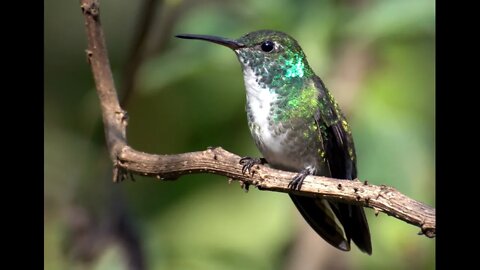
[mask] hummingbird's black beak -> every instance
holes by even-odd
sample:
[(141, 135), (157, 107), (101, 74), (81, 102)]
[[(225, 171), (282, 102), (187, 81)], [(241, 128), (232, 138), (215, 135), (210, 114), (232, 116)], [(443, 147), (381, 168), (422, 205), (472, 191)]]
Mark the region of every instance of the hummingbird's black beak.
[(234, 40), (224, 38), (215, 36), (204, 35), (186, 34), (179, 34), (181, 35), (176, 35), (176, 37), (186, 39), (193, 39), (209, 41), (210, 42), (219, 44), (230, 48), (234, 50), (245, 47), (245, 45), (241, 43)]

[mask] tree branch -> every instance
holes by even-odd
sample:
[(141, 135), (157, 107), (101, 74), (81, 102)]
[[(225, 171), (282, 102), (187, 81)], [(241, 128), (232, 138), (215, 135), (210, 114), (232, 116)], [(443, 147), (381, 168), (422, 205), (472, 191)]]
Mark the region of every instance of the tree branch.
[[(104, 36), (100, 21), (100, 7), (97, 0), (80, 0), (81, 8), (84, 15), (88, 43), (86, 52), (88, 61), (91, 67), (95, 82), (98, 96), (99, 96), (107, 145), (110, 153), (111, 159), (116, 163), (117, 154), (126, 144), (126, 134), (127, 116), (126, 111), (122, 110), (119, 104), (117, 93), (115, 87), (111, 70)], [(115, 179), (117, 177), (117, 168), (114, 172)]]
[(114, 166), (114, 181), (121, 181), (127, 177), (127, 172), (148, 176), (153, 176), (159, 179), (176, 179), (184, 174), (203, 173), (209, 173), (226, 176), (241, 181), (248, 190), (248, 185), (255, 185), (258, 189), (281, 192), (313, 197), (318, 197), (375, 209), (376, 213), (381, 212), (421, 228), (421, 233), (431, 238), (435, 236), (436, 229), (435, 220), (435, 209), (429, 206), (405, 196), (392, 187), (371, 185), (366, 182), (352, 181), (316, 176), (308, 176), (305, 180), (300, 191), (293, 191), (288, 188), (288, 184), (295, 175), (295, 173), (278, 170), (261, 165), (256, 165), (249, 174), (242, 174), (242, 166), (239, 162), (240, 157), (220, 148), (210, 148), (204, 151), (178, 154), (174, 155), (155, 155), (137, 151), (128, 146), (126, 142), (126, 113), (120, 108), (111, 73), (103, 32), (100, 25), (98, 0), (81, 0), (81, 5), (85, 19), (88, 42), (87, 56), (94, 75), (97, 91), (101, 104), (107, 144)]
[(371, 185), (366, 182), (336, 179), (318, 176), (308, 176), (304, 181), (300, 191), (293, 191), (287, 187), (295, 173), (273, 169), (262, 165), (256, 165), (250, 174), (243, 174), (239, 161), (241, 157), (227, 151), (219, 147), (215, 148), (210, 148), (204, 151), (179, 154), (175, 155), (155, 155), (139, 152), (127, 146), (119, 153), (118, 166), (131, 172), (147, 176), (154, 176), (158, 179), (175, 179), (185, 174), (202, 173), (209, 173), (226, 176), (232, 179), (238, 180), (247, 185), (253, 185), (262, 190), (274, 191), (314, 197), (322, 197), (326, 199), (372, 208), (379, 212), (383, 212), (414, 225), (421, 227), (423, 233), (429, 237), (435, 237), (435, 210), (429, 206), (405, 196), (392, 187)]

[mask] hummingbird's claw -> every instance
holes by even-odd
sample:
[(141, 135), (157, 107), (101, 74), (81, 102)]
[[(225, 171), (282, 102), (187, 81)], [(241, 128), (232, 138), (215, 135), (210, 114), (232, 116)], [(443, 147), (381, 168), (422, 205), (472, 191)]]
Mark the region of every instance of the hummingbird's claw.
[(312, 174), (312, 172), (310, 168), (306, 168), (299, 173), (292, 179), (288, 185), (288, 188), (295, 190), (300, 190), (304, 180), (307, 176)]
[(255, 165), (260, 164), (262, 165), (266, 163), (266, 160), (263, 158), (256, 158), (248, 157), (248, 156), (240, 159), (239, 163), (242, 165), (243, 165), (242, 170), (242, 174), (244, 174), (247, 172), (248, 172), (253, 175), (253, 171), (250, 169)]
[(288, 188), (295, 190), (300, 190), (301, 186), (303, 183), (303, 181), (307, 175), (303, 174), (299, 173), (301, 174), (297, 174), (288, 185)]

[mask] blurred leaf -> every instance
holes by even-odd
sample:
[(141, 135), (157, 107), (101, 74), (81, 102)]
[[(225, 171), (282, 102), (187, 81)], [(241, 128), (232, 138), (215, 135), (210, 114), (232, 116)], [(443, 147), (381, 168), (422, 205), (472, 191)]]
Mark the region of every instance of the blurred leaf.
[(348, 33), (370, 39), (376, 39), (384, 37), (392, 37), (400, 35), (410, 36), (417, 34), (429, 34), (434, 33), (435, 25), (435, 1), (431, 0), (413, 0), (391, 1), (377, 1), (372, 2), (370, 7), (352, 18), (348, 23), (346, 29)]
[(60, 248), (62, 241), (60, 232), (62, 231), (59, 220), (54, 216), (49, 215), (49, 217), (44, 219), (44, 269), (48, 269), (55, 270), (65, 269), (65, 259), (62, 252), (61, 248)]
[(170, 52), (146, 62), (140, 70), (139, 79), (141, 83), (140, 88), (145, 94), (149, 94), (149, 92), (164, 88), (166, 86), (174, 82), (181, 80), (202, 68), (202, 57), (196, 58), (192, 58), (186, 63), (174, 60), (174, 59), (183, 58), (179, 51), (172, 51)]
[(93, 270), (128, 270), (127, 263), (126, 265), (125, 257), (120, 247), (116, 246), (109, 246), (103, 253), (95, 264), (93, 268)]
[(154, 237), (151, 242), (162, 241), (165, 246), (159, 251), (169, 250), (168, 257), (163, 256), (162, 260), (166, 260), (169, 269), (274, 269), (273, 262), (290, 236), (292, 228), (292, 205), (286, 194), (263, 192), (253, 190), (246, 194), (239, 189), (238, 182), (231, 185), (217, 185), (185, 198), (159, 217), (152, 223), (151, 232)]

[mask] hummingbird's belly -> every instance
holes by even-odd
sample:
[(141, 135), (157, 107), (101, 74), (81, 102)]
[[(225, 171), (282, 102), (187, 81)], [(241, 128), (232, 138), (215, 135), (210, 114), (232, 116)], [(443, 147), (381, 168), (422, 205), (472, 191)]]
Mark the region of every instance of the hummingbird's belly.
[(323, 151), (321, 142), (317, 141), (318, 135), (314, 134), (309, 134), (309, 130), (298, 125), (293, 128), (287, 128), (281, 124), (275, 125), (270, 125), (267, 127), (260, 127), (253, 124), (252, 135), (260, 152), (270, 165), (274, 168), (297, 172), (309, 167), (315, 169), (315, 174), (328, 176), (329, 172), (326, 163), (323, 159), (321, 153)]

